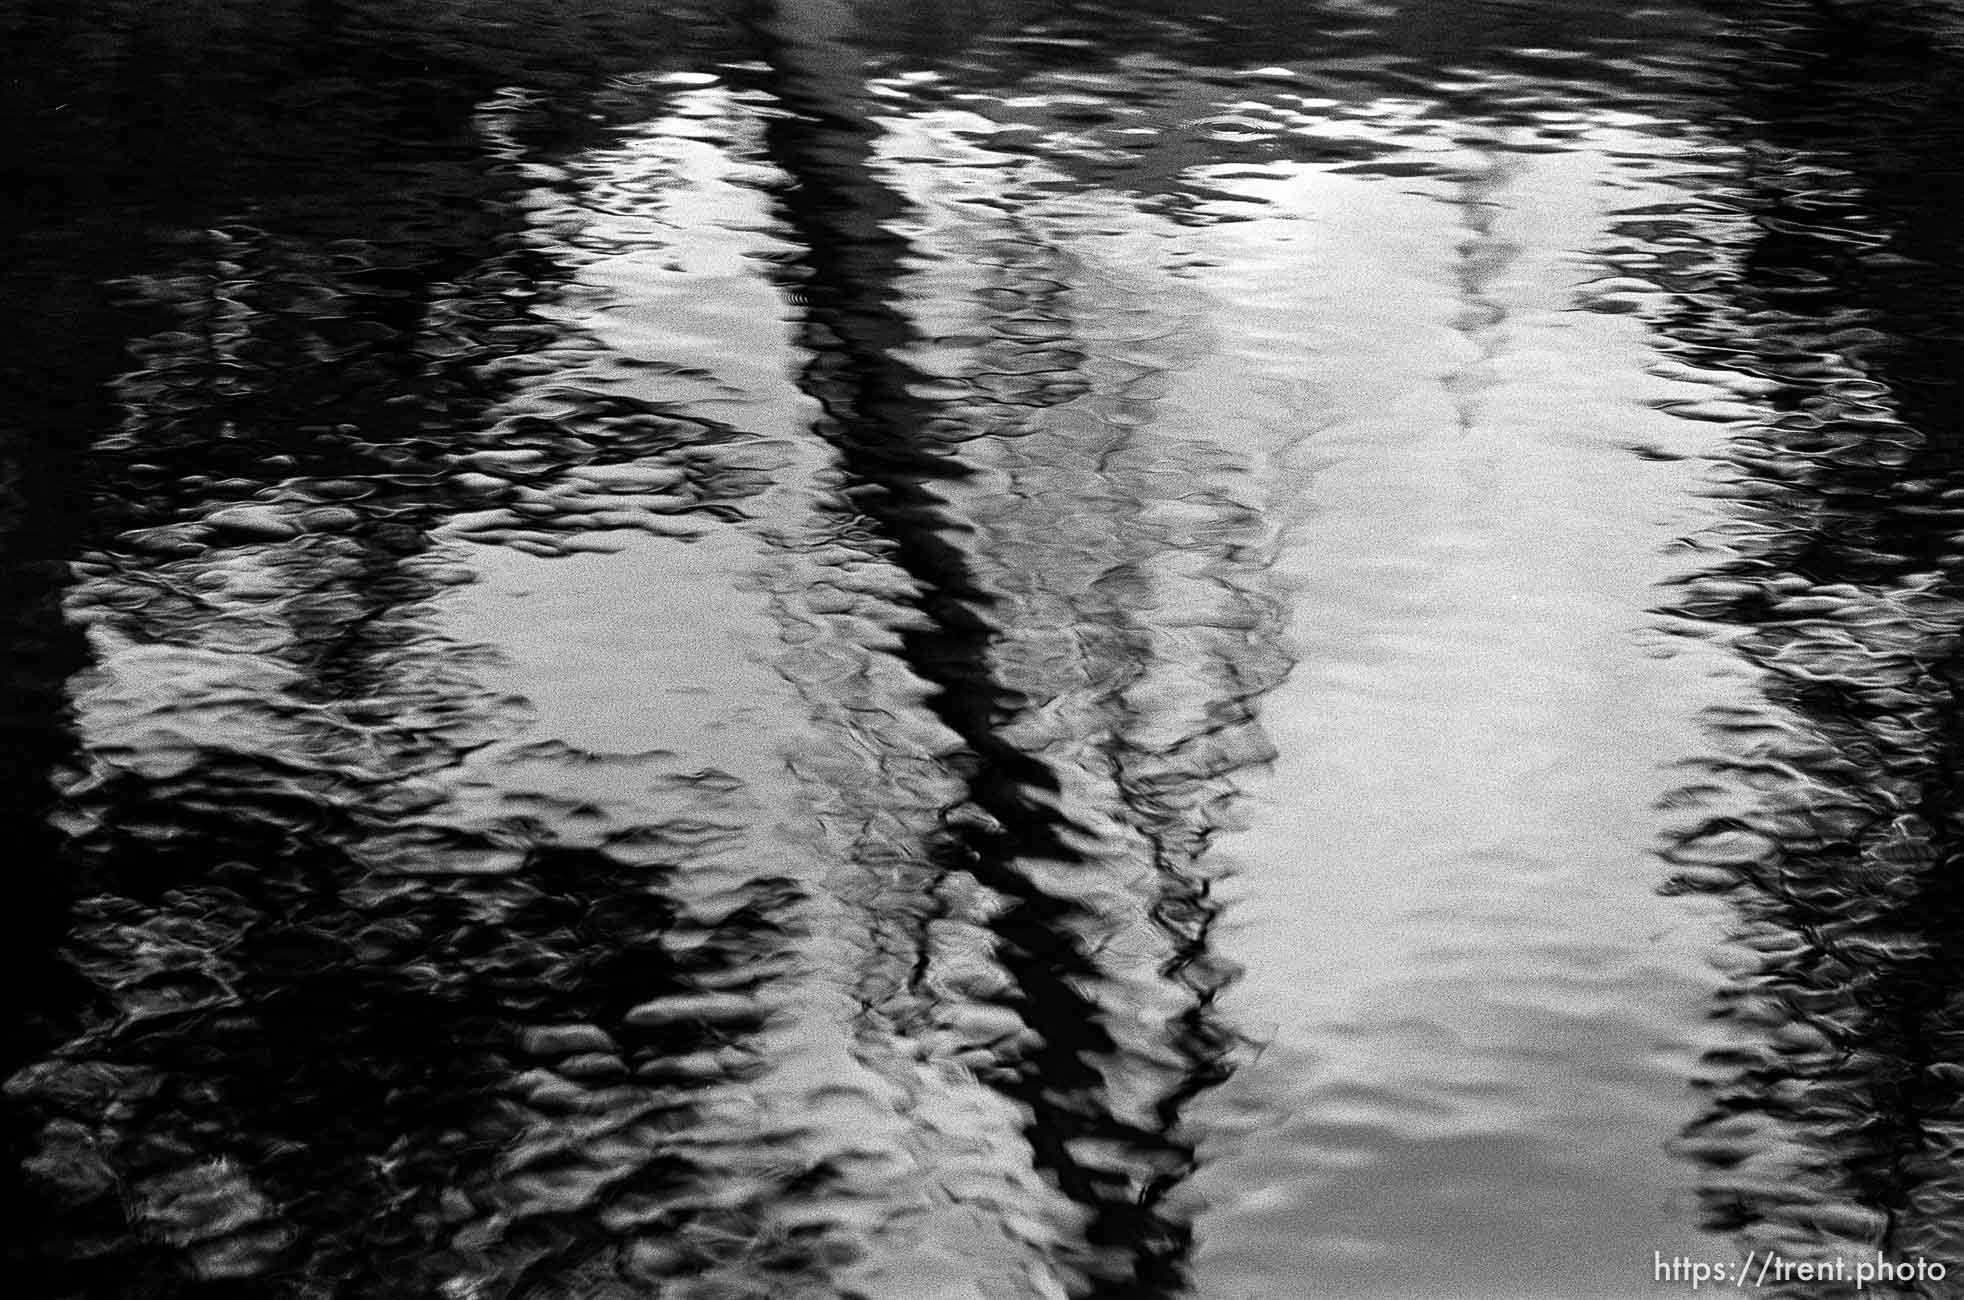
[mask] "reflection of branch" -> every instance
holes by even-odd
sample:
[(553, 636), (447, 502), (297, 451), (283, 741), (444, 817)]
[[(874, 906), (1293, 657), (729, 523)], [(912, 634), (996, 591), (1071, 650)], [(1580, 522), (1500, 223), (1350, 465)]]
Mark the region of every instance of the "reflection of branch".
[(969, 559), (949, 535), (960, 530), (932, 483), (966, 478), (972, 471), (924, 442), (932, 406), (912, 391), (923, 377), (901, 354), (916, 338), (912, 325), (894, 305), (908, 243), (892, 231), (905, 206), (873, 172), (875, 128), (859, 113), (857, 55), (841, 40), (851, 12), (836, 0), (758, 1), (749, 12), (752, 31), (769, 71), (764, 87), (788, 110), (766, 129), (766, 148), (790, 181), (781, 200), (787, 219), (805, 244), (798, 290), (806, 305), (805, 337), (811, 356), (801, 383), (825, 413), (821, 428), (856, 487), (852, 498), (895, 543), (894, 561), (917, 582), (928, 626), (903, 632), (903, 653), (912, 669), (935, 688), (929, 704), (978, 760), (969, 780), (971, 794), (1018, 850), (1065, 861), (1076, 855), (1059, 837), (1060, 814), (1031, 795), (1058, 788), (1049, 769), (1002, 738), (999, 724), (1021, 703), (993, 677), (987, 650), (999, 631), (984, 612), (996, 601), (978, 585)]
[[(1023, 1112), (1032, 1161), (1085, 1218), (1054, 1263), (1076, 1295), (1163, 1297), (1184, 1292), (1193, 1232), (1173, 1198), (1196, 1164), (1192, 1142), (1180, 1131), (1189, 1102), (1224, 1079), (1233, 1038), (1210, 1006), (1229, 974), (1209, 950), (1217, 908), (1196, 869), (1235, 764), (1215, 764), (1214, 733), (1253, 723), (1249, 700), (1271, 681), (1233, 661), (1251, 639), (1232, 633), (1201, 671), (1231, 699), (1176, 721), (1169, 742), (1150, 592), (1151, 572), (1174, 542), (1150, 516), (1152, 489), (1112, 466), (1135, 452), (1137, 418), (1080, 428), (1069, 413), (1051, 428), (1042, 413), (1069, 404), (1095, 409), (1099, 373), (1073, 300), (1097, 301), (1093, 275), (1032, 220), (1017, 218), (953, 245), (953, 261), (997, 235), (1016, 255), (978, 259), (1002, 268), (981, 300), (993, 338), (965, 374), (935, 377), (934, 389), (967, 388), (962, 407), (933, 406), (915, 395), (925, 377), (904, 359), (917, 337), (898, 304), (908, 245), (892, 232), (908, 212), (879, 176), (853, 54), (838, 42), (841, 6), (806, 8), (795, 31), (783, 5), (757, 19), (774, 95), (792, 113), (769, 128), (768, 145), (788, 180), (783, 211), (805, 245), (806, 389), (826, 410), (822, 428), (852, 479), (873, 489), (862, 508), (889, 534), (934, 623), (902, 644), (909, 665), (939, 690), (933, 706), (979, 761), (964, 773), (971, 801), (1001, 826), (947, 825), (922, 848), (935, 868), (972, 877), (1010, 900), (990, 921), (1008, 988), (1000, 1000), (1034, 1033), (991, 1044), (991, 1083)], [(1110, 873), (1147, 865), (1139, 913), (1087, 906), (1075, 888), (1045, 885), (1024, 859), (1059, 855), (1063, 815), (1031, 796), (1055, 785), (1042, 759), (1015, 747), (1024, 692), (1070, 722), (1071, 740), (1043, 750), (1060, 763), (1089, 759), (1082, 783), (1114, 825), (1082, 860), (1088, 892)], [(1011, 491), (974, 506), (976, 543), (958, 539), (956, 514), (934, 487), (970, 472), (924, 437), (951, 423), (1011, 476)], [(1116, 974), (1138, 958), (1116, 939), (1142, 920), (1160, 935), (1157, 973), (1176, 1008), (1155, 1015)], [(1123, 373), (1172, 369), (1155, 346), (1112, 362)], [(1109, 544), (1076, 547), (1071, 529), (1089, 514), (1102, 517)], [(918, 997), (933, 998), (925, 931), (910, 978)], [(1066, 613), (1005, 626), (999, 620), (1062, 603)], [(914, 898), (907, 910), (927, 920), (926, 898)], [(1112, 404), (1132, 402), (1121, 383)]]
[[(802, 382), (826, 413), (822, 427), (850, 478), (866, 489), (853, 495), (895, 544), (895, 561), (917, 582), (929, 626), (903, 634), (902, 652), (911, 668), (936, 689), (929, 704), (974, 756), (964, 776), (968, 797), (994, 825), (950, 819), (923, 849), (938, 872), (967, 874), (1010, 900), (990, 921), (1009, 988), (1003, 999), (1032, 1033), (1018, 1045), (995, 1043), (994, 1085), (1029, 1117), (1023, 1131), (1035, 1165), (1089, 1216), (1083, 1244), (1072, 1247), (1085, 1295), (1162, 1294), (1179, 1271), (1189, 1233), (1163, 1216), (1157, 1203), (1191, 1165), (1191, 1153), (1116, 1114), (1107, 1075), (1130, 1059), (1113, 1036), (1099, 996), (1112, 985), (1097, 938), (1109, 927), (1072, 898), (1051, 892), (1021, 865), (1021, 859), (1082, 860), (1060, 837), (1066, 821), (1048, 797), (1059, 785), (1045, 764), (1004, 737), (1021, 701), (1002, 681), (991, 650), (1004, 631), (988, 615), (1003, 604), (983, 590), (946, 502), (931, 485), (971, 473), (950, 455), (923, 444), (932, 408), (911, 390), (923, 377), (901, 355), (916, 335), (896, 306), (906, 244), (893, 230), (902, 201), (874, 175), (872, 130), (858, 110), (859, 84), (851, 52), (836, 41), (846, 12), (838, 4), (759, 5), (754, 29), (772, 72), (769, 89), (790, 112), (769, 128), (766, 145), (791, 182), (782, 203), (806, 250), (801, 290), (810, 358)], [(1086, 1144), (1131, 1155), (1119, 1169), (1086, 1153)]]

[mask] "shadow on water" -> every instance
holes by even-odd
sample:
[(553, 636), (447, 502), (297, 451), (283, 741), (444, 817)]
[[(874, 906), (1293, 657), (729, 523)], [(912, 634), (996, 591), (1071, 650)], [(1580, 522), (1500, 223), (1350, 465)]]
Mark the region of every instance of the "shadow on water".
[[(1707, 1225), (1792, 1259), (1936, 1261), (1955, 1271), (1964, 1248), (1958, 1154), (1964, 1110), (1958, 974), (1964, 960), (1964, 895), (1960, 895), (1960, 650), (1964, 645), (1959, 458), (1964, 335), (1955, 249), (1964, 142), (1964, 26), (1944, 5), (1756, 5), (1741, 30), (1736, 77), (1748, 171), (1728, 199), (1757, 227), (1727, 292), (1691, 291), (1666, 331), (1674, 356), (1699, 369), (1747, 376), (1766, 415), (1736, 435), (1713, 483), (1728, 522), (1693, 542), (1704, 563), (1670, 611), (1747, 664), (1764, 703), (1727, 709), (1711, 723), (1721, 751), (1679, 795), (1688, 820), (1670, 852), (1677, 888), (1721, 894), (1736, 908), (1742, 960), (1716, 1012), (1734, 1040), (1703, 1061), (1704, 1113), (1682, 1142), (1700, 1166)], [(1791, 1285), (1775, 1294), (1853, 1294), (1849, 1286)], [(1955, 1283), (1905, 1284), (1902, 1294), (1953, 1295)]]

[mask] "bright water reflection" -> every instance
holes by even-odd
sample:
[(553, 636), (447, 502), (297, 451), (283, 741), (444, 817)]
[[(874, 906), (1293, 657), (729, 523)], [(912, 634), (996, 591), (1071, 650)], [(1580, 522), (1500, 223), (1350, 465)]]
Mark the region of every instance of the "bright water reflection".
[(608, 4), (142, 6), (7, 7), (9, 48), (37, 50), (7, 92), (36, 131), (14, 146), (6, 450), (7, 832), (28, 852), (10, 917), (12, 1270), (52, 1297), (1604, 1297), (1655, 1295), (1654, 1254), (1926, 1257), (1962, 1266), (1956, 1143), (1955, 584), (1955, 24), (1940, 6), (1176, 5), (737, 3), (642, 12)]

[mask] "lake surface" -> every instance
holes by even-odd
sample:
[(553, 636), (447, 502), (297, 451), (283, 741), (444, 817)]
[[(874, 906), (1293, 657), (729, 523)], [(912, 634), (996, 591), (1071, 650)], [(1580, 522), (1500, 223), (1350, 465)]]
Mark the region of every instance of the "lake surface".
[[(669, 5), (579, 0), (16, 0), (2, 5), (0, 260), (0, 837), (11, 843), (5, 951), (8, 1274), (49, 1300), (1174, 1300), (1622, 1300), (1691, 1292), (1671, 1260), (1752, 1265), (1763, 1297), (1956, 1296), (1964, 1267), (1964, 13), (1920, 0), (1720, 3), (745, 0)], [(1923, 1267), (1909, 1282), (1852, 1281), (1875, 1259)]]

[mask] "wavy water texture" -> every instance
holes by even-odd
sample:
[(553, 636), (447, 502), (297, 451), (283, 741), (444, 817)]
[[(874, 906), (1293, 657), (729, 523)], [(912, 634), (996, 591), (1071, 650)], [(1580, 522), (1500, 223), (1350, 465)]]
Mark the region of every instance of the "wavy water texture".
[[(7, 403), (0, 403), (0, 816), (19, 863), (6, 913), (9, 1277), (65, 1300), (1141, 1297), (1632, 1298), (1658, 1294), (1660, 1258), (1963, 1261), (1957, 1161), (1956, 474), (1958, 18), (1933, 4), (1134, 3), (705, 0), (697, 4), (94, 1), (0, 5), (10, 119)], [(1767, 1295), (1856, 1295), (1776, 1278)], [(1951, 1295), (1929, 1279), (1860, 1294)]]

